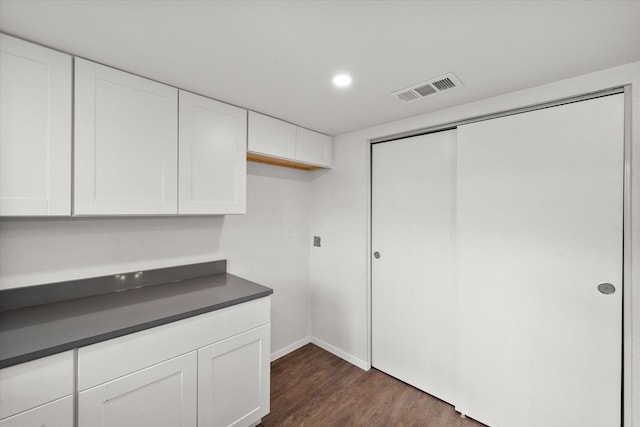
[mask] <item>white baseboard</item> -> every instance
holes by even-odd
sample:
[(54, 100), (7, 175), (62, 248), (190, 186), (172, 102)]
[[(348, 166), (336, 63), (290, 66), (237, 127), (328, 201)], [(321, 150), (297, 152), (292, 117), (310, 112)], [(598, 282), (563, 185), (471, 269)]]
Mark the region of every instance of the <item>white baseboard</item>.
[(356, 366), (363, 370), (368, 371), (371, 367), (367, 362), (352, 355), (324, 341), (312, 336), (308, 336), (280, 349), (271, 354), (271, 360), (272, 362), (296, 350), (309, 343), (312, 343), (331, 353)]
[(308, 336), (291, 344), (281, 349), (276, 351), (271, 354), (271, 362), (272, 362), (284, 356), (289, 353), (294, 351), (307, 344), (311, 342), (311, 336)]
[(310, 342), (337, 356), (350, 363), (366, 371), (370, 369), (369, 363), (354, 356), (338, 348), (319, 339), (315, 337), (311, 337), (311, 341)]

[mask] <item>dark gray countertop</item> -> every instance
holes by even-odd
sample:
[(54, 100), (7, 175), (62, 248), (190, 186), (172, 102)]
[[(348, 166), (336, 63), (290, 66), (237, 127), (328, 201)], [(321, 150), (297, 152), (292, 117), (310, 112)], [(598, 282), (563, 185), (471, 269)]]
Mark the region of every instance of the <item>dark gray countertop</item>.
[(227, 273), (222, 273), (203, 277), (192, 278), (178, 282), (143, 287), (8, 310), (0, 313), (0, 368), (9, 366), (117, 337), (204, 313), (267, 296), (273, 293), (272, 289)]

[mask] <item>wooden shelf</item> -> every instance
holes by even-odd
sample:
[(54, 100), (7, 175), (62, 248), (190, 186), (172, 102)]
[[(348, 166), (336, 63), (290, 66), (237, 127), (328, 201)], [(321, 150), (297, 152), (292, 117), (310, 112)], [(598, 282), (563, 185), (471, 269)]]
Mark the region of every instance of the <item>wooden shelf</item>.
[(247, 153), (247, 160), (249, 161), (268, 164), (285, 167), (309, 171), (314, 170), (323, 169), (322, 167), (316, 166), (300, 163), (294, 161), (274, 158), (253, 153)]

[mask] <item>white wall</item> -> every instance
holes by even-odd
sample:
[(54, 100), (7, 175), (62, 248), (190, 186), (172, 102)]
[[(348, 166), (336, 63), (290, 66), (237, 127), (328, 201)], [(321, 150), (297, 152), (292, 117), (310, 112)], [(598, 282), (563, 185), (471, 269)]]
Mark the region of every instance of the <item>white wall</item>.
[[(0, 289), (67, 280), (227, 258), (229, 272), (273, 288), (272, 309), (272, 351), (277, 352), (309, 337), (309, 270), (310, 244), (311, 175), (307, 172), (248, 162), (247, 193), (247, 215), (233, 216), (188, 217), (98, 218), (0, 220)], [(293, 237), (286, 237), (289, 229), (293, 230)]]
[(226, 216), (222, 233), (223, 252), (228, 260), (228, 272), (273, 288), (272, 309), (272, 354), (278, 357), (308, 342), (310, 333), (309, 269), (311, 244), (310, 225), (312, 202), (312, 176), (309, 172), (249, 162), (248, 170), (247, 215)]
[(369, 256), (367, 248), (369, 207), (367, 190), (369, 185), (368, 176), (368, 145), (356, 134), (334, 138), (332, 170), (317, 171), (313, 184), (314, 201), (312, 226), (313, 234), (322, 237), (322, 247), (312, 249), (311, 264), (311, 324), (312, 336), (323, 346), (364, 369), (368, 369), (368, 298), (367, 269)]
[[(632, 179), (632, 250), (640, 253), (640, 160), (640, 62), (626, 65), (441, 111), (338, 136), (334, 140), (334, 167), (329, 171), (317, 172), (313, 182), (314, 200), (312, 232), (323, 237), (323, 247), (311, 252), (312, 337), (347, 355), (347, 359), (364, 361), (366, 366), (370, 362), (369, 345), (369, 301), (369, 188), (370, 160), (368, 140), (393, 134), (427, 127), (472, 117), (550, 101), (627, 84), (633, 84), (632, 161), (635, 172)], [(631, 280), (625, 283), (625, 338), (626, 342), (625, 403), (628, 409), (634, 403), (632, 411), (625, 411), (625, 426), (640, 426), (640, 256), (627, 254), (633, 260)]]

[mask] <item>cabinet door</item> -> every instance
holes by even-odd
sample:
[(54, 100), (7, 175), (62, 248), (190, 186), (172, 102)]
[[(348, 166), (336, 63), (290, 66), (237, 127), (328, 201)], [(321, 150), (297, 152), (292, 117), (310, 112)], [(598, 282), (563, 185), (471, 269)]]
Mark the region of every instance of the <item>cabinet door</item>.
[(196, 426), (197, 397), (197, 356), (195, 351), (187, 354), (130, 374), (79, 393), (78, 414), (80, 427), (170, 427), (178, 426), (185, 427)]
[(270, 325), (265, 325), (198, 350), (198, 427), (215, 427), (232, 426), (241, 427), (253, 425), (269, 412), (270, 380)]
[(179, 214), (241, 214), (246, 212), (246, 185), (247, 111), (239, 108), (188, 92), (180, 91), (179, 150)]
[(114, 214), (177, 214), (177, 89), (127, 73), (77, 58), (75, 62), (75, 138), (74, 215)]
[(0, 421), (0, 427), (68, 427), (73, 425), (73, 396), (66, 397), (21, 413), (7, 418)]
[(8, 36), (0, 34), (0, 215), (17, 216), (44, 215), (71, 215), (71, 92), (72, 73), (70, 56)]
[(296, 144), (296, 160), (302, 162), (324, 167), (331, 167), (331, 154), (332, 138), (326, 135), (306, 129), (298, 127), (297, 129)]
[(248, 150), (254, 153), (291, 160), (295, 160), (296, 148), (296, 126), (292, 124), (257, 113), (253, 112), (249, 112), (249, 133)]

